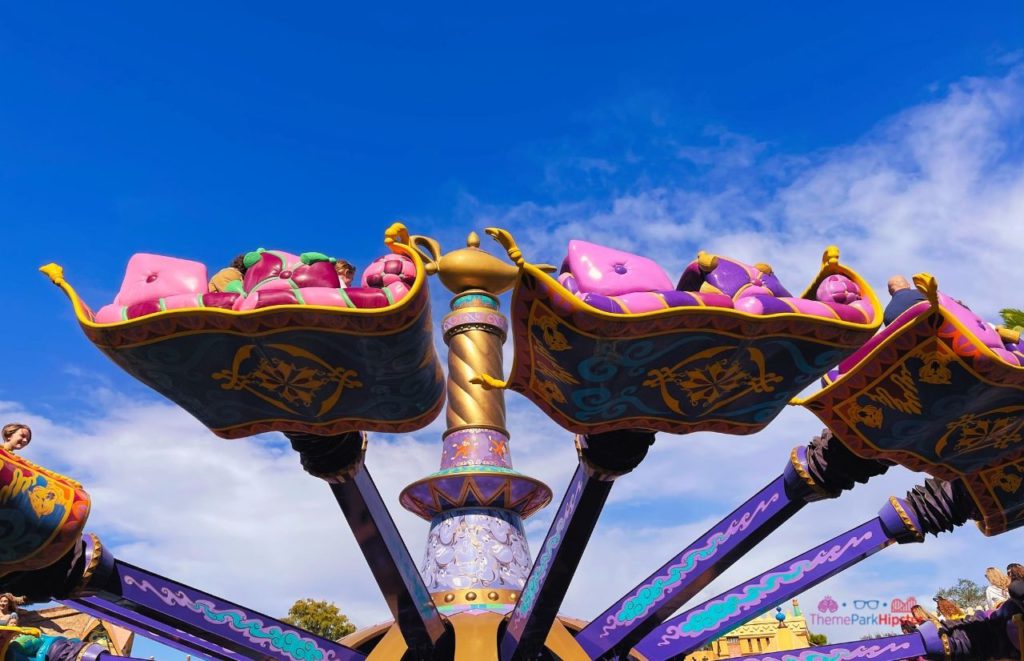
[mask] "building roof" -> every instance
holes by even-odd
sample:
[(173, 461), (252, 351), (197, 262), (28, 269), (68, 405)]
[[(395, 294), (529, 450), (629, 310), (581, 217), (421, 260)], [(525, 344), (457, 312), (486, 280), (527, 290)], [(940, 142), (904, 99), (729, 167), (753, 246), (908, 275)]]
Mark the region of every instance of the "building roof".
[(19, 615), (19, 626), (39, 628), (44, 634), (70, 637), (86, 640), (100, 628), (110, 642), (110, 652), (117, 656), (125, 656), (130, 654), (135, 634), (129, 630), (101, 620), (66, 606), (56, 606), (35, 610), (20, 610)]

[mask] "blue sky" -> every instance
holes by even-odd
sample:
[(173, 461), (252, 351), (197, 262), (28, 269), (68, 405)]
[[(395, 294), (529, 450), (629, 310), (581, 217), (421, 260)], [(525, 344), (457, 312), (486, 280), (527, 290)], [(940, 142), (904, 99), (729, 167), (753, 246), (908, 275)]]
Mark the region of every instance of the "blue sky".
[[(674, 276), (700, 247), (772, 264), (796, 290), (813, 274), (821, 248), (834, 241), (880, 291), (889, 272), (930, 270), (985, 315), (1015, 303), (1005, 277), (1015, 269), (1023, 214), (1024, 8), (1018, 3), (756, 3), (518, 6), (504, 13), (483, 6), (342, 8), (333, 4), (180, 3), (169, 13), (146, 5), (12, 6), (0, 8), (0, 218), (9, 250), (4, 302), (12, 313), (0, 332), (9, 377), (0, 383), (0, 411), (33, 421), (38, 431), (29, 455), (83, 477), (97, 501), (92, 524), (129, 560), (275, 614), (303, 595), (331, 597), (361, 625), (385, 618), (385, 610), (330, 499), (273, 437), (241, 443), (222, 442), (120, 372), (78, 333), (68, 304), (35, 269), (56, 260), (82, 295), (97, 307), (114, 297), (128, 256), (141, 250), (191, 258), (216, 266), (255, 246), (324, 251), (364, 265), (381, 251), (382, 231), (396, 218), (453, 248), (467, 232), (496, 222), (514, 231), (533, 261), (557, 261), (568, 237), (583, 236), (654, 256)], [(794, 409), (758, 438), (666, 437), (655, 448), (664, 460), (615, 487), (608, 512), (566, 603), (566, 613), (589, 618), (655, 566), (645, 558), (666, 557), (776, 474), (790, 446), (806, 441), (818, 427), (809, 414)], [(980, 564), (1006, 564), (1013, 540), (964, 531), (937, 543), (890, 551), (826, 585), (840, 599), (872, 580), (878, 596), (923, 595), (960, 575), (950, 560), (971, 552)], [(850, 526), (920, 477), (899, 471), (842, 501), (803, 513), (756, 558), (723, 577), (720, 588)], [(439, 426), (412, 436), (377, 439), (369, 460), (418, 558), (426, 527), (397, 508), (397, 489), (437, 465)], [(572, 469), (571, 438), (509, 395), (516, 464), (546, 480), (560, 494)], [(236, 557), (265, 531), (239, 513), (255, 503), (263, 515), (308, 543), (241, 563)], [(551, 512), (528, 523), (535, 550)], [(273, 485), (264, 498), (246, 490), (256, 479)], [(629, 561), (601, 549), (632, 548)], [(737, 469), (728, 478), (714, 470), (724, 462)], [(692, 475), (679, 464), (709, 467)], [(587, 572), (609, 577), (598, 587)]]

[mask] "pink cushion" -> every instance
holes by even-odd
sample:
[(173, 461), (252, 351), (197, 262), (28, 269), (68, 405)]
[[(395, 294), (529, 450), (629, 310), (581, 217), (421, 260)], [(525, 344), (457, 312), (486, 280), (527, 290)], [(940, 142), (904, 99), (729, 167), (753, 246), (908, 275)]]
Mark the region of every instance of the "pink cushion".
[(166, 310), (192, 308), (198, 308), (203, 307), (203, 296), (206, 292), (199, 294), (181, 294), (167, 297), (162, 300), (162, 309)]
[(1001, 347), (996, 348), (992, 348), (992, 351), (996, 353), (1003, 361), (1011, 365), (1019, 366), (1021, 363), (1017, 355), (1013, 352), (1011, 352)]
[(207, 289), (207, 271), (205, 265), (193, 261), (157, 255), (137, 253), (129, 261), (121, 288), (114, 300), (114, 304), (120, 306), (129, 306), (181, 294), (203, 294)]
[(814, 301), (797, 297), (781, 297), (780, 300), (783, 300), (793, 307), (799, 312), (803, 314), (835, 319), (840, 317), (833, 309), (824, 303), (819, 301)]
[(846, 304), (830, 302), (823, 303), (833, 310), (840, 319), (847, 322), (865, 324), (870, 322), (873, 316), (873, 310), (870, 304), (866, 301), (861, 300)]
[(304, 264), (299, 256), (281, 251), (273, 250), (263, 252), (260, 256), (260, 260), (247, 269), (243, 281), (246, 292), (277, 290), (311, 287), (339, 288), (341, 284), (334, 265), (327, 261), (321, 261), (310, 264)]
[(850, 279), (846, 275), (834, 274), (828, 276), (822, 280), (816, 290), (816, 296), (817, 300), (827, 302), (832, 302), (844, 304), (851, 304), (862, 299), (859, 287)]
[[(722, 294), (691, 292), (672, 290), (633, 292), (612, 297), (581, 291), (573, 274), (566, 271), (558, 276), (557, 281), (576, 297), (598, 310), (614, 313), (640, 313), (670, 308), (702, 306), (732, 308), (734, 303), (731, 298)], [(560, 307), (563, 312), (570, 312), (570, 308)], [(554, 302), (558, 305), (559, 298)]]
[[(137, 302), (127, 306), (112, 304), (103, 307), (93, 320), (99, 323), (113, 323), (133, 319), (166, 310), (188, 309), (205, 307), (208, 294), (183, 294)], [(231, 307), (223, 304), (215, 307)], [(231, 297), (237, 297), (237, 294), (230, 294)]]
[(345, 291), (357, 308), (377, 308), (386, 307), (390, 304), (386, 295), (382, 289), (371, 287), (349, 287)]
[(859, 323), (866, 323), (871, 315), (870, 306), (865, 310), (865, 302), (857, 301), (849, 305), (840, 303), (815, 301), (797, 297), (776, 297), (768, 295), (760, 295), (748, 296), (742, 295), (735, 299), (735, 309), (751, 314), (764, 315), (783, 313), (797, 313), (829, 319), (839, 319), (850, 322)]
[(978, 339), (985, 345), (991, 348), (1004, 349), (1003, 342), (997, 331), (969, 309), (944, 293), (939, 292), (939, 302), (949, 312)]
[(280, 305), (311, 305), (344, 308), (379, 308), (388, 306), (390, 303), (387, 296), (382, 289), (356, 287), (344, 288), (307, 287), (296, 289), (277, 289), (261, 290), (239, 299), (235, 302), (234, 309), (241, 311), (257, 309)]
[(240, 298), (240, 294), (232, 292), (209, 292), (203, 295), (202, 299), (204, 307), (213, 308), (232, 309), (234, 302)]
[(122, 315), (123, 306), (112, 304), (108, 304), (97, 311), (94, 317), (94, 321), (97, 323), (115, 323), (123, 320)]
[(291, 305), (302, 304), (333, 307), (354, 307), (343, 293), (343, 288), (308, 287), (299, 289), (274, 289), (253, 293), (242, 303), (239, 309), (245, 310), (263, 308), (278, 305)]
[(644, 291), (660, 291), (673, 289), (673, 285), (661, 267), (652, 260), (625, 252), (578, 240), (569, 241), (567, 261), (568, 269), (575, 277), (580, 291), (612, 296)]
[(663, 297), (655, 292), (632, 292), (613, 297), (627, 311), (634, 314), (664, 309), (669, 307)]

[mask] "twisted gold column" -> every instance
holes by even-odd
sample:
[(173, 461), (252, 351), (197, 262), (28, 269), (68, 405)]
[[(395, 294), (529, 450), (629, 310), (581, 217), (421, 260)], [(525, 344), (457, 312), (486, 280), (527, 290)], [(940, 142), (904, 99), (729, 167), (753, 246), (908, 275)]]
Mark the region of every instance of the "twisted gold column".
[[(469, 381), (481, 373), (501, 378), (503, 373), (502, 344), (504, 339), (495, 333), (472, 324), (462, 328), (456, 327), (449, 341), (447, 410), (446, 419), (448, 432), (471, 427), (482, 427), (495, 429), (507, 435), (505, 411), (504, 392), (496, 389), (487, 390)], [(453, 313), (467, 316), (475, 311), (461, 309)], [(480, 310), (491, 315), (501, 315), (495, 310)]]

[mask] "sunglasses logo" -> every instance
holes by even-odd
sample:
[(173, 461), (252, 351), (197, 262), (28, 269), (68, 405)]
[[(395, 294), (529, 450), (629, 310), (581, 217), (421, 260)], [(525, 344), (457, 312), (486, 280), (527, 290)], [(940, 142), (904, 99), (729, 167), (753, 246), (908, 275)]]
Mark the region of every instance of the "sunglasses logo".
[(854, 600), (853, 604), (856, 609), (867, 609), (874, 610), (878, 608), (880, 604), (880, 600), (875, 599), (873, 600)]

